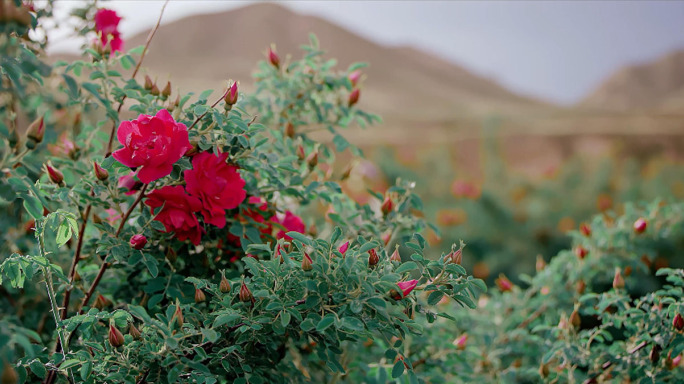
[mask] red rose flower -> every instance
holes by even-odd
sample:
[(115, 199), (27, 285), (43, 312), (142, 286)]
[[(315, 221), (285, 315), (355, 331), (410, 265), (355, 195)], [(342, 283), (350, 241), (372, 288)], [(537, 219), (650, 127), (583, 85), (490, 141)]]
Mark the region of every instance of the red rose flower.
[(180, 159), (191, 146), (189, 140), (187, 129), (184, 124), (175, 122), (167, 110), (162, 109), (154, 116), (140, 115), (137, 120), (123, 121), (118, 128), (117, 135), (118, 140), (124, 147), (116, 151), (111, 155), (119, 162), (129, 167), (141, 167), (137, 174), (141, 182), (148, 183), (157, 180), (170, 174), (174, 163)]
[(182, 186), (166, 186), (160, 189), (152, 191), (147, 197), (145, 204), (153, 208), (163, 207), (161, 211), (156, 215), (155, 220), (161, 222), (164, 226), (167, 232), (174, 232), (177, 238), (182, 241), (190, 239), (194, 245), (199, 245), (202, 232), (202, 229), (194, 213), (200, 211), (202, 207), (200, 200), (187, 194)]
[(123, 41), (120, 37), (120, 34), (118, 30), (118, 25), (121, 19), (114, 10), (106, 9), (98, 9), (95, 15), (95, 28), (96, 32), (100, 33), (100, 37), (103, 48), (109, 43), (112, 52), (122, 51), (123, 47)]
[(136, 173), (134, 172), (129, 173), (129, 174), (121, 176), (118, 180), (118, 187), (126, 190), (125, 195), (132, 195), (138, 192), (142, 186), (142, 184), (136, 177)]
[(226, 211), (238, 207), (246, 197), (245, 182), (237, 171), (237, 167), (226, 163), (228, 153), (221, 153), (217, 155), (207, 152), (203, 152), (193, 157), (192, 163), (193, 169), (184, 171), (184, 175), (188, 193), (200, 199), (202, 203), (202, 213), (206, 222), (222, 229), (226, 223)]
[(306, 232), (306, 227), (304, 223), (300, 217), (294, 214), (290, 211), (286, 211), (284, 214), (278, 213), (272, 218), (273, 222), (281, 225), (286, 230), (281, 230), (276, 234), (276, 238), (279, 239), (284, 238), (289, 241), (293, 239), (285, 234), (287, 232), (293, 231), (297, 232), (302, 233)]

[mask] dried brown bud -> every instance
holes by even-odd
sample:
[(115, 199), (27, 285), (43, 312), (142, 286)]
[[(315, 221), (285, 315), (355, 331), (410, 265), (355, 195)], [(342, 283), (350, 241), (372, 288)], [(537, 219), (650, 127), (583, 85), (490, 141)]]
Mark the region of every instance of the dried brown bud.
[(146, 75), (144, 81), (144, 89), (149, 91), (153, 88), (154, 84), (154, 83), (150, 77), (148, 76), (150, 75)]
[(231, 288), (229, 281), (226, 279), (224, 275), (222, 275), (222, 278), (220, 284), (219, 283), (219, 288), (222, 293), (226, 293), (230, 292)]
[(303, 255), (301, 266), (302, 270), (307, 271), (309, 271), (313, 269), (313, 265), (312, 267), (313, 262), (312, 260), (307, 253), (304, 253), (304, 257)]
[(569, 321), (572, 326), (576, 328), (579, 328), (581, 324), (581, 319), (579, 314), (578, 309), (575, 309), (570, 316)]
[(156, 84), (153, 84), (152, 88), (150, 90), (150, 94), (152, 94), (154, 96), (160, 96), (161, 93), (159, 89)]
[(170, 96), (172, 91), (170, 81), (167, 81), (167, 83), (161, 92), (161, 96), (165, 99), (169, 97)]
[(142, 336), (140, 331), (132, 324), (131, 323), (128, 333), (135, 339), (141, 339)]
[(613, 288), (616, 289), (620, 289), (625, 287), (625, 282), (623, 277), (622, 276), (620, 268), (616, 268), (614, 277), (613, 282)]
[(295, 128), (293, 124), (289, 122), (288, 122), (285, 129), (285, 135), (288, 137), (293, 138), (295, 135)]
[(26, 132), (27, 140), (26, 144), (27, 148), (32, 149), (43, 140), (45, 131), (44, 121), (44, 117), (42, 116), (37, 119), (31, 123)]
[(194, 298), (196, 303), (201, 303), (205, 301), (206, 301), (206, 296), (204, 292), (200, 289), (196, 288), (195, 292), (195, 296)]
[(172, 317), (172, 322), (175, 320), (178, 326), (181, 328), (184, 322), (184, 319), (181, 307), (179, 302), (176, 303), (176, 308), (173, 316)]

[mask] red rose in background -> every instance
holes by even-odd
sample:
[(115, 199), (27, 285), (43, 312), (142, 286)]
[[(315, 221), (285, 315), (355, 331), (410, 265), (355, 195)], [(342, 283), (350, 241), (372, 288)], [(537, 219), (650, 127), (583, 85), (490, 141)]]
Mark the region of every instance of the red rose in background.
[(118, 180), (118, 187), (126, 190), (125, 195), (132, 195), (138, 192), (143, 185), (136, 177), (136, 173), (134, 172), (129, 173), (129, 174), (121, 176)]
[(207, 152), (203, 152), (194, 156), (192, 161), (193, 169), (184, 171), (184, 175), (188, 193), (200, 199), (202, 203), (202, 213), (206, 222), (223, 229), (226, 223), (226, 211), (238, 207), (244, 200), (247, 192), (244, 190), (245, 182), (237, 171), (237, 167), (226, 163), (228, 153), (221, 153), (217, 155)]
[(107, 47), (108, 42), (112, 52), (122, 51), (123, 47), (123, 41), (120, 37), (120, 34), (118, 30), (118, 25), (121, 19), (114, 10), (106, 9), (98, 9), (95, 15), (95, 28), (96, 32), (100, 33), (100, 39), (103, 47)]
[(187, 194), (182, 186), (166, 186), (148, 194), (145, 204), (153, 208), (163, 207), (161, 211), (156, 215), (155, 220), (161, 222), (164, 226), (167, 232), (174, 232), (177, 238), (182, 241), (189, 239), (196, 245), (200, 244), (202, 230), (194, 213), (200, 211), (202, 207), (200, 200)]
[(141, 115), (135, 120), (121, 122), (117, 132), (117, 138), (124, 147), (116, 151), (111, 155), (119, 162), (129, 167), (141, 167), (137, 174), (141, 182), (149, 183), (170, 174), (174, 163), (180, 159), (191, 146), (189, 142), (188, 131), (184, 124), (175, 122), (167, 110), (162, 109), (155, 116)]
[(281, 230), (276, 234), (276, 238), (279, 239), (284, 238), (289, 241), (293, 239), (285, 234), (288, 232), (293, 231), (303, 233), (306, 231), (306, 227), (304, 223), (300, 217), (294, 214), (290, 211), (287, 211), (283, 214), (278, 212), (272, 219), (273, 222), (281, 225), (286, 230)]

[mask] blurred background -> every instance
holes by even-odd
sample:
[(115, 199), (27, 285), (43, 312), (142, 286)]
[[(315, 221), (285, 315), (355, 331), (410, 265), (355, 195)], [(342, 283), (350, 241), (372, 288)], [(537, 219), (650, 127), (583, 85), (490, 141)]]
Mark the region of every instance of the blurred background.
[[(417, 181), (428, 218), (442, 229), (428, 232), (429, 241), (443, 249), (462, 238), (469, 244), (463, 262), (477, 277), (493, 279), (502, 271), (512, 277), (533, 271), (537, 254), (548, 259), (570, 244), (569, 234), (598, 211), (609, 216), (628, 201), (683, 199), (684, 191), (684, 2), (578, 2), (316, 1), (284, 2), (170, 1), (145, 61), (145, 72), (162, 84), (168, 80), (181, 91), (223, 90), (228, 79), (239, 80), (242, 92), (255, 89), (251, 75), (272, 42), (282, 58), (301, 55), (300, 45), (307, 42), (309, 33), (316, 34), (322, 47), (342, 70), (355, 61), (367, 62), (361, 86), (361, 108), (381, 115), (385, 122), (373, 128), (349, 130), (346, 138), (363, 149), (370, 161), (357, 162), (346, 187), (356, 193), (359, 201), (369, 198), (366, 187), (382, 192), (398, 177)], [(127, 49), (143, 45), (162, 8), (163, 1), (112, 1), (100, 3), (124, 16), (120, 26)], [(71, 0), (58, 7), (65, 22), (51, 29), (51, 54), (58, 58), (74, 54), (85, 41), (67, 39), (69, 9), (80, 4)]]

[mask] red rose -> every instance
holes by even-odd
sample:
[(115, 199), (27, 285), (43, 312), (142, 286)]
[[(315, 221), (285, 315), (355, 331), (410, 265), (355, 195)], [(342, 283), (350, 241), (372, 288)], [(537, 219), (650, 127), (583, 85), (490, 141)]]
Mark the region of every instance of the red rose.
[(166, 186), (162, 188), (152, 191), (147, 197), (145, 204), (153, 208), (163, 207), (161, 211), (156, 215), (155, 220), (161, 222), (164, 226), (167, 232), (174, 232), (177, 238), (182, 241), (190, 239), (194, 245), (199, 245), (202, 232), (202, 229), (194, 213), (200, 211), (202, 207), (200, 200), (187, 194), (182, 186)]
[(136, 173), (134, 172), (129, 173), (129, 174), (122, 176), (118, 179), (118, 187), (126, 190), (125, 195), (132, 195), (138, 192), (142, 186), (142, 184), (136, 177)]
[(245, 182), (237, 171), (238, 167), (226, 164), (227, 153), (212, 154), (208, 152), (203, 152), (193, 157), (192, 163), (193, 169), (184, 171), (187, 191), (191, 195), (199, 198), (203, 204), (202, 213), (206, 222), (222, 228), (226, 225), (226, 211), (238, 207), (246, 197)]
[(304, 223), (300, 217), (294, 214), (290, 211), (286, 211), (284, 214), (278, 213), (272, 219), (273, 222), (281, 225), (286, 230), (281, 230), (276, 234), (276, 238), (279, 239), (284, 238), (289, 241), (293, 239), (285, 234), (287, 232), (293, 231), (297, 232), (302, 233), (306, 232), (306, 227)]
[(119, 162), (129, 167), (141, 167), (137, 174), (141, 182), (148, 183), (157, 180), (170, 174), (174, 163), (180, 159), (191, 146), (189, 140), (187, 129), (184, 124), (175, 122), (167, 110), (163, 109), (154, 116), (140, 115), (137, 120), (129, 121), (123, 121), (118, 128), (117, 135), (118, 140), (124, 147), (116, 151), (111, 155)]
[(114, 10), (106, 9), (98, 9), (95, 15), (95, 28), (96, 32), (100, 33), (100, 37), (103, 48), (109, 43), (112, 52), (122, 51), (123, 47), (123, 41), (120, 37), (120, 34), (118, 30), (118, 25), (121, 19)]

